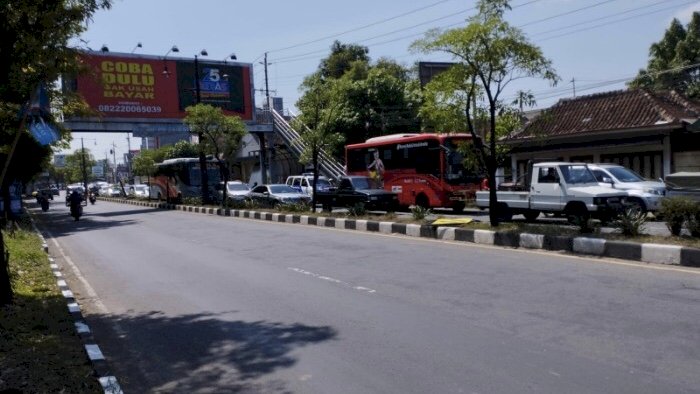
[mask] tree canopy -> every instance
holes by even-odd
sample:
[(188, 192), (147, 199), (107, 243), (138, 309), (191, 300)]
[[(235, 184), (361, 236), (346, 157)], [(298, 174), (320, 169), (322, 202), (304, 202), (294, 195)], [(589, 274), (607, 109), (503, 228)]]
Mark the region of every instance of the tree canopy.
[(307, 103), (315, 103), (314, 99), (308, 99), (306, 95), (316, 95), (308, 81), (318, 81), (334, 87), (335, 91), (333, 99), (337, 101), (337, 115), (334, 119), (333, 130), (341, 134), (347, 143), (363, 142), (368, 138), (386, 134), (413, 131), (419, 128), (417, 116), (419, 104), (419, 86), (409, 69), (389, 59), (381, 58), (374, 62), (368, 57), (369, 51), (366, 47), (349, 44), (342, 44), (336, 41), (331, 48), (329, 56), (321, 61), (316, 72), (308, 77), (301, 86), (302, 96), (296, 104), (302, 113), (310, 109)]
[(673, 89), (685, 94), (690, 97), (700, 97), (700, 12), (693, 12), (691, 20), (685, 28), (679, 20), (674, 18), (660, 41), (652, 44), (649, 51), (649, 61), (646, 69), (640, 70), (638, 76), (631, 82), (629, 86), (647, 88), (654, 90), (668, 90)]
[[(4, 166), (14, 138), (21, 126), (22, 108), (28, 101), (32, 92), (41, 83), (49, 87), (49, 98), (52, 103), (62, 103), (63, 93), (52, 85), (62, 74), (78, 72), (81, 67), (76, 56), (76, 49), (67, 45), (70, 39), (76, 37), (86, 29), (86, 23), (98, 9), (111, 7), (111, 0), (75, 0), (73, 1), (48, 1), (30, 2), (4, 1), (0, 3), (4, 21), (0, 25), (0, 68), (0, 162)], [(21, 130), (20, 138), (2, 186), (4, 191), (9, 183), (16, 180), (26, 182), (48, 162), (51, 152), (50, 147), (42, 147), (25, 131)], [(54, 124), (60, 129), (48, 113), (46, 121)], [(66, 139), (71, 138), (64, 129), (62, 137)]]
[[(492, 225), (497, 226), (499, 221), (497, 206), (495, 176), (501, 154), (498, 141), (499, 115), (505, 113), (510, 104), (502, 101), (502, 95), (508, 85), (515, 80), (531, 77), (541, 78), (556, 83), (559, 79), (549, 60), (545, 58), (541, 50), (527, 39), (521, 30), (510, 25), (502, 16), (510, 8), (508, 0), (481, 0), (477, 2), (478, 13), (468, 19), (465, 27), (443, 31), (433, 30), (412, 45), (413, 49), (426, 53), (443, 52), (452, 56), (456, 64), (447, 71), (440, 74), (428, 84), (425, 103), (422, 113), (424, 117), (451, 130), (467, 129), (471, 134), (480, 160), (487, 171), (490, 191), (490, 219)], [(486, 120), (481, 128), (478, 122), (482, 113)], [(437, 110), (437, 114), (433, 118), (430, 110)]]

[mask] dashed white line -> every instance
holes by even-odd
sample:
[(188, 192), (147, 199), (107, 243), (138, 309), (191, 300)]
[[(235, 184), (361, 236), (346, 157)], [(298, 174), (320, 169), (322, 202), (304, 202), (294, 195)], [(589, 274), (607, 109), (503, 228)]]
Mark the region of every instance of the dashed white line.
[(375, 293), (376, 290), (361, 286), (356, 286), (338, 279), (319, 274), (314, 273), (300, 268), (292, 267), (288, 267), (289, 270), (305, 275), (306, 275), (322, 280), (327, 281), (338, 284), (360, 291), (368, 293)]

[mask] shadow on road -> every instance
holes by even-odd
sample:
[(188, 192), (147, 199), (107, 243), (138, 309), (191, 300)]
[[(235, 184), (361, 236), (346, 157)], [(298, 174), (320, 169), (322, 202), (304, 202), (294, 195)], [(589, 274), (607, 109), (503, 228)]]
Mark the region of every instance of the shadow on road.
[(99, 214), (85, 212), (79, 221), (75, 221), (69, 214), (68, 210), (50, 210), (42, 213), (40, 209), (32, 209), (29, 205), (30, 210), (34, 213), (34, 217), (41, 225), (49, 230), (56, 237), (60, 237), (82, 231), (103, 229), (134, 224), (138, 222), (134, 220), (91, 220), (91, 216), (99, 216)]
[(147, 213), (153, 213), (164, 212), (164, 210), (157, 208), (143, 208), (145, 209), (129, 210), (106, 212), (95, 213), (89, 214), (92, 216), (111, 217), (115, 216), (134, 215), (142, 214)]
[(264, 321), (224, 320), (218, 315), (206, 313), (169, 317), (156, 312), (135, 315), (90, 315), (88, 319), (92, 325), (102, 326), (106, 329), (117, 326), (127, 334), (125, 339), (119, 339), (106, 346), (108, 355), (112, 351), (115, 359), (128, 363), (128, 365), (111, 365), (128, 380), (122, 384), (126, 392), (223, 392), (291, 392), (281, 381), (264, 380), (265, 376), (280, 369), (292, 367), (298, 361), (291, 353), (298, 348), (334, 339), (338, 335), (333, 328), (326, 326), (313, 327), (297, 323), (292, 324)]

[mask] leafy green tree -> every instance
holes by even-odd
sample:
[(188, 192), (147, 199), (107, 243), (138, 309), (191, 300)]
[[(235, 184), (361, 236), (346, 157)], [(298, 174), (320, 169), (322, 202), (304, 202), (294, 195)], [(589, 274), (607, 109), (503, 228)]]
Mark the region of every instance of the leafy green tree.
[[(229, 180), (230, 174), (227, 164), (238, 149), (241, 139), (246, 132), (245, 125), (239, 117), (225, 115), (221, 109), (207, 104), (199, 104), (186, 108), (187, 115), (184, 120), (192, 133), (200, 136), (199, 144), (200, 164), (203, 168), (207, 168), (200, 158), (208, 154), (213, 156), (219, 165), (221, 179), (225, 186)], [(208, 187), (205, 173), (203, 173), (202, 188)], [(226, 186), (223, 190), (222, 206), (226, 199)]]
[(166, 159), (183, 158), (188, 158), (197, 157), (199, 150), (198, 146), (187, 141), (182, 140), (177, 142), (173, 145), (167, 146), (162, 148), (164, 153), (164, 158), (160, 162)]
[(341, 117), (343, 101), (337, 97), (341, 95), (344, 89), (342, 80), (325, 79), (316, 74), (306, 78), (302, 86), (306, 89), (305, 93), (296, 104), (302, 112), (298, 119), (301, 140), (299, 145), (302, 149), (300, 162), (304, 164), (311, 163), (313, 168), (312, 197), (312, 211), (315, 212), (316, 202), (316, 192), (322, 151), (330, 152), (343, 142), (342, 135), (334, 131)]
[(147, 182), (149, 185), (149, 199), (150, 197), (150, 177), (154, 175), (157, 169), (156, 162), (154, 158), (157, 152), (154, 150), (142, 150), (138, 155), (133, 158), (132, 165), (132, 170), (134, 174), (147, 177)]
[(674, 18), (660, 41), (652, 44), (649, 51), (649, 59), (647, 68), (640, 71), (637, 77), (631, 82), (629, 86), (646, 88), (657, 90), (668, 90), (673, 89), (692, 97), (700, 97), (700, 12), (693, 12), (691, 20), (685, 29), (680, 21)]
[[(487, 172), (490, 191), (490, 220), (492, 226), (498, 226), (499, 218), (497, 207), (496, 185), (495, 178), (499, 162), (498, 138), (497, 133), (499, 112), (508, 105), (502, 101), (501, 96), (505, 89), (512, 81), (527, 77), (538, 77), (556, 83), (559, 79), (551, 65), (551, 61), (545, 58), (540, 49), (528, 41), (522, 31), (512, 26), (503, 18), (503, 14), (510, 9), (509, 0), (479, 0), (477, 4), (479, 12), (474, 16), (469, 18), (465, 27), (447, 30), (443, 32), (436, 30), (429, 32), (424, 39), (416, 41), (411, 47), (422, 52), (443, 52), (452, 56), (457, 64), (438, 76), (441, 81), (442, 89), (439, 93), (445, 102), (454, 104), (445, 108), (454, 111), (458, 104), (464, 112), (462, 120), (473, 137), (474, 145)], [(487, 122), (483, 133), (478, 132), (474, 121), (482, 110), (486, 113)], [(480, 102), (485, 103), (483, 108), (477, 107)], [(450, 90), (454, 96), (450, 97)]]
[[(83, 183), (84, 180), (89, 182), (94, 180), (91, 169), (96, 163), (95, 159), (88, 149), (78, 149), (72, 154), (67, 156), (65, 162), (66, 163), (65, 170), (65, 178), (68, 183)], [(85, 179), (84, 179), (83, 174), (85, 174)]]
[[(111, 0), (73, 0), (69, 1), (2, 1), (1, 5), (3, 21), (0, 26), (0, 98), (0, 166), (7, 172), (0, 182), (0, 194), (6, 203), (10, 201), (9, 186), (14, 181), (27, 182), (47, 164), (51, 153), (50, 148), (41, 146), (23, 130), (22, 109), (33, 91), (41, 83), (50, 86), (62, 74), (76, 71), (80, 68), (73, 48), (68, 47), (68, 41), (85, 30), (87, 26), (86, 22), (99, 8), (110, 8)], [(11, 284), (6, 276), (0, 276), (0, 305), (10, 303), (12, 298)], [(5, 268), (4, 240), (0, 231), (0, 270)], [(50, 99), (61, 98), (62, 94), (59, 89), (50, 89)], [(7, 160), (18, 132), (19, 136), (14, 154), (8, 164)], [(63, 137), (67, 138), (67, 130), (62, 130)], [(56, 123), (49, 117), (46, 122)], [(9, 215), (9, 208), (4, 212)]]
[[(349, 44), (342, 44), (336, 41), (331, 48), (331, 52), (327, 58), (323, 59), (314, 75), (324, 81), (341, 80), (335, 99), (339, 101), (340, 111), (334, 130), (344, 136), (346, 143), (364, 142), (367, 138), (392, 133), (397, 133), (417, 130), (419, 126), (417, 115), (420, 102), (419, 85), (413, 73), (405, 67), (388, 58), (381, 58), (374, 63), (370, 61), (367, 48)], [(304, 95), (308, 91), (308, 87), (303, 83), (300, 89)], [(339, 157), (343, 155), (341, 151), (332, 152)]]
[(343, 44), (336, 40), (331, 47), (331, 54), (326, 58), (321, 61), (319, 68), (321, 75), (326, 78), (340, 78), (357, 63), (369, 63), (368, 51), (368, 47), (350, 44)]

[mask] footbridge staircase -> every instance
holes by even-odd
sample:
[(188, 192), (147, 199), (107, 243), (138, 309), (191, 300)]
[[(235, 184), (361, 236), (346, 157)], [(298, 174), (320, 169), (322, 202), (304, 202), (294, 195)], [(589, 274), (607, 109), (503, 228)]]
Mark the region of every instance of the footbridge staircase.
[[(284, 142), (294, 156), (298, 159), (306, 146), (298, 131), (294, 129), (286, 117), (281, 114), (272, 108), (270, 115), (274, 131)], [(322, 150), (319, 159), (319, 173), (331, 179), (337, 179), (345, 174), (344, 166), (337, 160), (327, 152)], [(306, 128), (305, 124), (300, 127)], [(291, 116), (292, 120), (296, 116)]]

